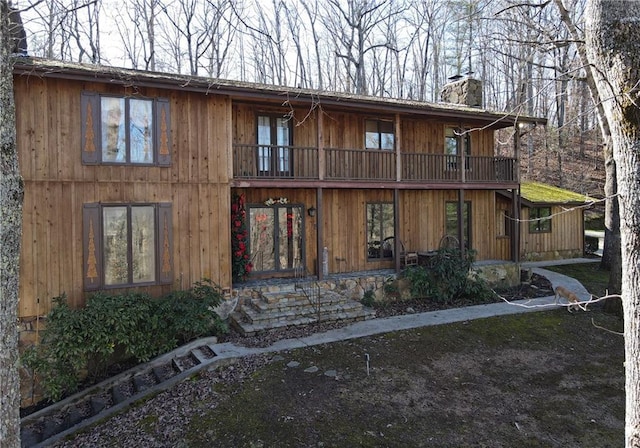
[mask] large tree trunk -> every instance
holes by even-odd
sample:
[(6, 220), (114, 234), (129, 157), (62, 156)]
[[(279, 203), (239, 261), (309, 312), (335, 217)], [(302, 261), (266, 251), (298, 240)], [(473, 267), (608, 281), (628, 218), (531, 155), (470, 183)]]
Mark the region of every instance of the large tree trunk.
[[(605, 111), (605, 103), (601, 101), (601, 92), (597, 90), (596, 81), (597, 74), (589, 69), (590, 63), (585, 46), (580, 43), (583, 37), (573, 22), (568, 11), (564, 5), (563, 0), (554, 0), (562, 21), (573, 39), (577, 44), (577, 50), (581, 62), (585, 69), (586, 81), (598, 118), (604, 145), (603, 155), (605, 167), (605, 184), (604, 191), (606, 199), (605, 204), (605, 238), (603, 254), (600, 265), (601, 269), (610, 271), (608, 288), (611, 293), (619, 293), (621, 288), (621, 265), (619, 211), (617, 194), (616, 167), (613, 152), (609, 119)], [(605, 308), (611, 312), (618, 312), (620, 300), (612, 299), (606, 302)]]
[(9, 20), (9, 9), (7, 0), (0, 0), (0, 395), (0, 447), (20, 448), (20, 422), (19, 415), (20, 395), (18, 365), (18, 337), (17, 318), (20, 250), (22, 215), (23, 185), (18, 169), (15, 129), (15, 107), (13, 93), (13, 78), (11, 58), (11, 30)]
[(597, 87), (611, 128), (612, 145), (618, 183), (622, 264), (622, 286), (621, 291), (624, 317), (626, 393), (625, 447), (640, 447), (640, 89), (637, 83), (640, 78), (640, 53), (637, 48), (640, 37), (640, 3), (633, 1), (591, 0), (588, 4), (586, 13), (587, 23), (585, 36), (588, 58), (592, 65)]

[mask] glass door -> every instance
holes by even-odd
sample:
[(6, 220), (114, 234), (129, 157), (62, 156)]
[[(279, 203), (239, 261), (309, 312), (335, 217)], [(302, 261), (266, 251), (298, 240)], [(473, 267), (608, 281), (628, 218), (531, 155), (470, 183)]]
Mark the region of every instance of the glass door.
[(277, 205), (270, 206), (249, 206), (250, 252), (254, 272), (271, 272), (292, 271), (303, 267), (304, 251), (303, 207), (294, 205)]

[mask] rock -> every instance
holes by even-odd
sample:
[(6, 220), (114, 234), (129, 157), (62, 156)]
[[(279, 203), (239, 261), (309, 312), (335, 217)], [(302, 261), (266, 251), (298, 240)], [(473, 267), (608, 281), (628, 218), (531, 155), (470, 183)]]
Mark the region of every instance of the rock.
[(287, 367), (291, 368), (295, 368), (299, 367), (300, 363), (296, 361), (290, 361), (287, 365)]
[(316, 366), (312, 366), (304, 370), (305, 373), (315, 373), (319, 371), (319, 368)]
[(328, 377), (335, 378), (337, 377), (337, 371), (335, 370), (329, 370), (325, 371), (324, 375)]

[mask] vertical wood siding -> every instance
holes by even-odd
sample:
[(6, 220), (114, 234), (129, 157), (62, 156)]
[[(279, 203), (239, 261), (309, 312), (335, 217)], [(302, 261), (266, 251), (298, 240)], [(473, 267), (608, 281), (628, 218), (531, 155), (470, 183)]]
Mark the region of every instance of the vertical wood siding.
[[(188, 288), (194, 281), (207, 277), (224, 287), (230, 286), (230, 258), (229, 189), (232, 132), (230, 99), (224, 97), (153, 89), (135, 89), (89, 83), (31, 77), (16, 77), (14, 86), (17, 110), (17, 141), (20, 157), (20, 168), (25, 184), (19, 315), (23, 317), (46, 313), (50, 310), (51, 298), (65, 292), (71, 305), (80, 306), (86, 298), (83, 288), (82, 206), (86, 203), (103, 203), (172, 202), (175, 270), (174, 285), (145, 288), (152, 294), (160, 294), (176, 287)], [(81, 122), (80, 99), (82, 91), (170, 98), (172, 138), (170, 145), (172, 162), (170, 167), (149, 167), (81, 165)]]
[(520, 227), (521, 237), (521, 260), (544, 260), (560, 258), (567, 258), (584, 255), (584, 221), (582, 209), (578, 209), (566, 212), (566, 207), (554, 206), (550, 208), (552, 213), (551, 226), (551, 232), (541, 233), (529, 233), (529, 226), (527, 221), (530, 215), (530, 208), (522, 208), (522, 222)]

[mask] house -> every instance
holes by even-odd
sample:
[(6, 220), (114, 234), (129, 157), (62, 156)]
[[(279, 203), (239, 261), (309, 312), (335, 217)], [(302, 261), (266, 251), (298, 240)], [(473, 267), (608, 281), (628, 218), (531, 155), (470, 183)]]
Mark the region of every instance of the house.
[[(19, 316), (27, 323), (51, 310), (51, 298), (65, 292), (71, 305), (80, 306), (92, 291), (140, 289), (158, 295), (208, 277), (228, 292), (239, 285), (233, 281), (251, 267), (250, 278), (291, 277), (309, 275), (322, 279), (334, 273), (352, 273), (401, 268), (402, 252), (409, 250), (421, 253), (437, 249), (446, 235), (476, 251), (478, 260), (517, 261), (519, 256), (514, 221), (504, 222), (502, 211), (518, 217), (519, 161), (519, 126), (545, 123), (542, 119), (483, 110), (469, 93), (479, 91), (476, 79), (464, 78), (451, 88), (458, 103), (430, 103), (300, 89), (79, 64), (24, 57), (15, 60), (14, 75), (19, 161), (25, 187)], [(494, 145), (495, 130), (513, 128), (513, 154), (498, 155)]]
[(584, 221), (584, 211), (594, 200), (587, 196), (564, 189), (541, 183), (533, 182), (522, 182), (520, 190), (521, 202), (520, 253), (520, 259), (533, 261), (581, 257), (585, 254)]

